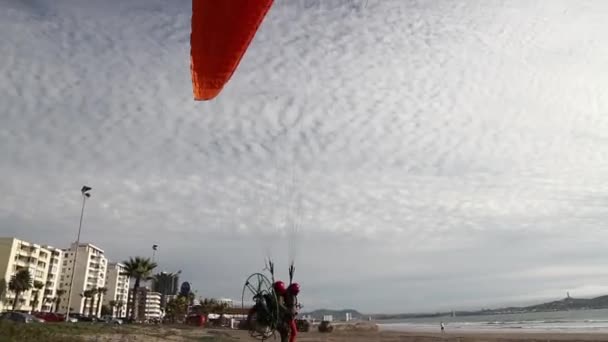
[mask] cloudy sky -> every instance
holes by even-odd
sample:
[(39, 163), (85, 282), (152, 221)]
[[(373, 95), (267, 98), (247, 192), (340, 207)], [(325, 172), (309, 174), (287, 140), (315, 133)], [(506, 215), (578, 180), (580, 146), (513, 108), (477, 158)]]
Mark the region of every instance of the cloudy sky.
[(193, 102), (189, 64), (191, 0), (144, 0), (91, 2), (79, 0), (0, 0), (0, 234), (63, 247), (75, 239), (80, 211), (80, 187), (85, 183), (94, 189), (87, 205), (82, 239), (99, 245), (114, 262), (136, 255), (151, 256), (151, 244), (160, 244), (158, 256), (162, 270), (182, 272), (200, 295), (239, 298), (245, 276), (263, 268), (265, 256), (273, 256), (283, 278), (290, 258), (295, 258), (303, 302), (307, 309), (352, 307), (367, 312), (403, 312), (484, 307), (560, 298), (568, 292), (579, 297), (608, 293), (608, 230), (608, 89), (607, 1), (543, 1), (277, 0), (230, 83), (214, 102)]

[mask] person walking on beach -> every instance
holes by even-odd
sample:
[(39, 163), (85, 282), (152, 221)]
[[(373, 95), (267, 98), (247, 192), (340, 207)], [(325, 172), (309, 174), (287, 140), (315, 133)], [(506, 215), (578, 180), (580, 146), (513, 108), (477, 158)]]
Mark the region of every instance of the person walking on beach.
[(445, 326), (443, 322), (441, 322), (440, 324), (441, 330), (442, 335), (445, 331)]

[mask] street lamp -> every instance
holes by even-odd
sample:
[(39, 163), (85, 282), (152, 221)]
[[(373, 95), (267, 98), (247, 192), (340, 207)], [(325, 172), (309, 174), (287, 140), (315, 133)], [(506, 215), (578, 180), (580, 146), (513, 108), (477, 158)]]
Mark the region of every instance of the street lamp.
[(156, 252), (157, 251), (159, 246), (157, 245), (159, 244), (153, 244), (152, 248), (153, 250), (152, 261), (155, 262), (155, 258)]
[(70, 285), (68, 293), (68, 298), (66, 314), (65, 321), (68, 323), (69, 319), (71, 300), (71, 296), (73, 288), (74, 276), (75, 272), (78, 253), (78, 249), (79, 245), (84, 212), (85, 204), (87, 198), (90, 198), (91, 194), (88, 192), (93, 189), (85, 185), (81, 189), (81, 193), (83, 198), (78, 233), (76, 243), (76, 248), (74, 256), (74, 262), (72, 266), (72, 270), (71, 274)]

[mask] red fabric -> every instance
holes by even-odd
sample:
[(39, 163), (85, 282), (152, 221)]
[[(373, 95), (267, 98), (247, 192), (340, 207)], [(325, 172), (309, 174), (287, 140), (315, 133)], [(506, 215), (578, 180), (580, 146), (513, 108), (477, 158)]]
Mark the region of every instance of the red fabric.
[(280, 295), (285, 295), (286, 291), (285, 285), (284, 282), (280, 281), (276, 281), (273, 286), (275, 291)]
[(297, 327), (296, 320), (294, 319), (292, 319), (290, 323), (291, 331), (289, 342), (294, 342), (296, 341), (297, 331)]
[(217, 96), (235, 71), (266, 14), (273, 4), (273, 0), (192, 0), (191, 64), (191, 71), (194, 96), (195, 100), (210, 100)]
[(292, 295), (296, 296), (298, 295), (300, 291), (300, 287), (298, 283), (294, 283), (290, 285), (289, 284), (288, 290)]

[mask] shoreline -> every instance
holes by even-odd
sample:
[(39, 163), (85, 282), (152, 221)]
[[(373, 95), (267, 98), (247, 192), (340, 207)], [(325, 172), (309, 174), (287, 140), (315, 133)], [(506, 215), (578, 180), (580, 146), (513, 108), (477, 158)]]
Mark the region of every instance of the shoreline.
[(419, 342), (436, 341), (456, 341), (479, 342), (483, 341), (488, 342), (504, 342), (557, 341), (564, 342), (587, 341), (593, 341), (604, 342), (608, 341), (608, 333), (557, 333), (535, 332), (522, 332), (518, 331), (509, 333), (487, 332), (457, 332), (435, 333), (413, 332), (380, 332), (379, 336), (381, 341), (396, 341), (411, 342), (415, 341)]
[[(451, 327), (447, 324), (446, 329), (446, 333), (483, 334), (566, 334), (570, 335), (583, 334), (604, 334), (608, 335), (608, 328), (604, 327), (574, 328), (557, 327), (551, 328), (533, 328), (511, 327), (484, 327), (478, 326), (464, 327), (460, 326), (456, 327)], [(388, 324), (379, 323), (377, 324), (379, 332), (396, 333), (406, 332), (413, 333), (433, 333), (441, 334), (440, 328), (436, 326)]]
[(336, 324), (334, 332), (327, 334), (323, 334), (311, 329), (311, 332), (298, 334), (298, 340), (311, 342), (326, 341), (346, 342), (351, 341), (424, 342), (453, 341), (466, 342), (521, 342), (558, 341), (562, 342), (577, 341), (597, 341), (608, 342), (608, 330), (561, 331), (508, 329), (495, 329), (491, 330), (475, 329), (450, 329), (446, 327), (445, 333), (441, 333), (438, 327), (419, 330), (413, 329), (404, 329), (396, 330), (383, 328), (383, 322), (370, 322), (344, 323)]

